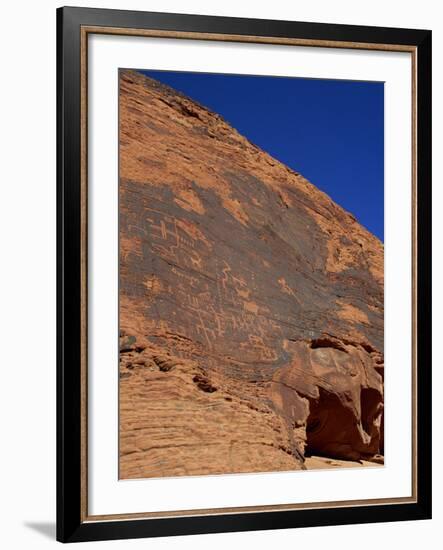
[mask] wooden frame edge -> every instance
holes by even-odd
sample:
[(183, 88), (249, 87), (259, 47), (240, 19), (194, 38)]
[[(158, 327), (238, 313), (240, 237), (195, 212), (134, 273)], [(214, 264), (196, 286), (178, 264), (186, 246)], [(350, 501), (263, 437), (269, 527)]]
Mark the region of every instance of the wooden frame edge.
[(89, 25), (84, 25), (81, 30), (87, 34), (97, 34), (163, 38), (210, 41), (237, 42), (280, 45), (314, 47), (368, 50), (393, 51), (394, 52), (414, 52), (417, 47), (408, 45), (396, 44), (387, 44), (363, 42), (343, 41), (312, 39), (287, 38), (283, 37), (261, 36), (234, 34), (227, 34), (204, 32), (180, 31), (133, 29), (121, 27), (109, 27)]

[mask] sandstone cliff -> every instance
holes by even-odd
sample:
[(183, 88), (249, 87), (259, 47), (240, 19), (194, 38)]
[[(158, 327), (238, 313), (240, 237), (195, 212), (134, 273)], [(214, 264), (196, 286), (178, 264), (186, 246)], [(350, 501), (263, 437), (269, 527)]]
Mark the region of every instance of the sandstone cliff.
[(312, 454), (350, 460), (371, 459), (383, 451), (382, 423), (383, 405), (383, 245), (348, 213), (308, 181), (252, 144), (219, 116), (168, 87), (133, 71), (120, 71), (120, 478), (304, 469), (306, 456)]

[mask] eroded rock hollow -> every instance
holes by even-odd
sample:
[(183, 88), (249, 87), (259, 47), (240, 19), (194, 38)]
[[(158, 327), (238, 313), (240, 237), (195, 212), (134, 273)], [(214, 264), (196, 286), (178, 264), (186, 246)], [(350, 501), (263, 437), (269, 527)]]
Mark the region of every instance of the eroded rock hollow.
[(162, 84), (135, 71), (120, 71), (120, 478), (130, 478), (304, 469), (306, 457), (311, 454), (349, 460), (371, 460), (382, 452), (383, 378), (383, 244), (344, 210), (304, 178), (255, 146), (216, 114)]

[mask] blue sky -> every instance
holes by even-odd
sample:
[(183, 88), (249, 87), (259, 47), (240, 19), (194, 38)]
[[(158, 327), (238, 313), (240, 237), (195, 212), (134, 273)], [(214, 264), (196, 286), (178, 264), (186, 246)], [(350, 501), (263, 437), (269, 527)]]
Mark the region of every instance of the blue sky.
[(383, 241), (384, 232), (384, 87), (382, 83), (276, 77), (157, 71), (144, 70), (143, 73), (176, 89), (221, 115), (242, 134), (271, 155), (303, 175), (340, 205), (353, 214), (358, 221)]

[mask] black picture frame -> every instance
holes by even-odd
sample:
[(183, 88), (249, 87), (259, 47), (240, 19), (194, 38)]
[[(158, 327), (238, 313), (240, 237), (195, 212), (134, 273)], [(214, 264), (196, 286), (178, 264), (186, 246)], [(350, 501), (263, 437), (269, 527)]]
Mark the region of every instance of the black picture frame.
[[(431, 31), (237, 18), (65, 7), (57, 9), (57, 334), (57, 540), (67, 542), (225, 532), (427, 519), (431, 516)], [(87, 26), (223, 34), (354, 43), (410, 46), (416, 50), (416, 171), (417, 184), (416, 205), (416, 308), (416, 346), (417, 360), (416, 389), (416, 479), (418, 491), (415, 502), (255, 512), (251, 513), (229, 513), (141, 519), (97, 519), (89, 522), (82, 512), (82, 461), (85, 453), (81, 428), (83, 403), (81, 363), (82, 324), (81, 315), (81, 262), (81, 157), (82, 153), (81, 84), (81, 28)]]

